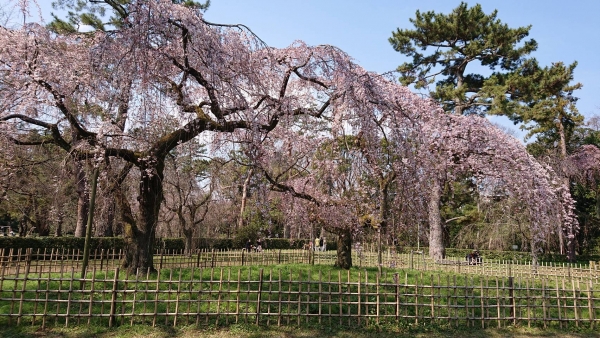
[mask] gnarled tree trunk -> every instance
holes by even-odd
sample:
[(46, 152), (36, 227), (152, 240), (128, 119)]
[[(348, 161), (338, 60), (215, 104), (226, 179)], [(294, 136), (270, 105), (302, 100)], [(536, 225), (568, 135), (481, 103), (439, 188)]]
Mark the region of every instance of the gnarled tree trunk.
[(345, 269), (350, 269), (352, 266), (352, 258), (351, 254), (352, 242), (352, 234), (350, 229), (342, 229), (338, 231), (337, 246), (337, 259), (335, 265), (337, 267)]
[(160, 206), (163, 200), (163, 188), (162, 184), (164, 165), (164, 158), (157, 159), (155, 156), (150, 156), (151, 160), (140, 162), (139, 167), (141, 174), (138, 199), (139, 205), (138, 216), (135, 221), (131, 216), (127, 218), (124, 214), (124, 221), (125, 255), (123, 263), (123, 267), (127, 268), (130, 273), (135, 273), (138, 269), (141, 271), (154, 270), (153, 261), (154, 247), (156, 228)]

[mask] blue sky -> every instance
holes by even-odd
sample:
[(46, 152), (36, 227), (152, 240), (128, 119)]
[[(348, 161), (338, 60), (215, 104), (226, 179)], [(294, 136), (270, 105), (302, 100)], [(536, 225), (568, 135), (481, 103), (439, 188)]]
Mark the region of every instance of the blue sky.
[[(437, 0), (374, 0), (370, 1), (344, 0), (305, 0), (293, 1), (271, 0), (213, 0), (204, 18), (210, 21), (220, 23), (241, 23), (247, 26), (268, 44), (274, 47), (284, 47), (297, 40), (302, 40), (311, 45), (326, 44), (334, 45), (345, 51), (366, 69), (379, 72), (391, 71), (406, 60), (403, 56), (394, 51), (387, 40), (396, 28), (412, 28), (408, 18), (413, 18), (416, 10), (448, 13), (459, 5), (461, 1)], [(481, 0), (477, 1), (466, 1), (470, 6), (480, 2), (485, 13), (498, 9), (498, 19), (512, 27), (532, 25), (529, 36), (538, 42), (538, 50), (532, 54), (544, 66), (559, 61), (569, 64), (578, 60), (574, 81), (583, 83), (583, 88), (573, 94), (580, 98), (577, 104), (580, 113), (587, 117), (600, 114), (600, 21), (597, 17), (600, 12), (600, 0), (574, 0), (570, 1), (548, 0)], [(38, 0), (45, 18), (50, 18), (51, 0)], [(510, 123), (502, 122), (514, 129), (518, 129)], [(9, 0), (0, 0), (0, 4), (6, 4)]]

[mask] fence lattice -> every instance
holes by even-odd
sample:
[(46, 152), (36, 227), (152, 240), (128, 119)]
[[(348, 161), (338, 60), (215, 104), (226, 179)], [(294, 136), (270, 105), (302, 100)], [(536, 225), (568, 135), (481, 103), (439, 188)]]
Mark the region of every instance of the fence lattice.
[[(314, 272), (310, 270), (268, 269), (263, 267), (275, 264), (334, 264), (335, 252), (311, 252), (300, 250), (276, 250), (252, 253), (240, 251), (199, 251), (189, 255), (166, 251), (158, 252), (154, 259), (159, 273), (141, 272), (131, 276), (118, 268), (122, 253), (115, 251), (93, 253), (85, 279), (80, 276), (80, 252), (64, 250), (18, 250), (1, 253), (0, 288), (0, 321), (10, 325), (29, 323), (33, 325), (93, 323), (110, 326), (128, 324), (200, 325), (245, 322), (270, 325), (299, 325), (325, 322), (351, 326), (375, 323), (405, 322), (424, 323), (433, 322), (484, 327), (514, 325), (594, 327), (597, 320), (598, 287), (596, 263), (587, 266), (543, 264), (534, 269), (531, 265), (512, 262), (485, 262), (480, 265), (467, 265), (459, 259), (436, 264), (419, 255), (402, 255), (386, 253), (383, 264), (391, 268), (382, 276), (363, 268), (357, 271)], [(377, 254), (361, 253), (354, 257), (355, 264), (364, 267), (377, 266)]]

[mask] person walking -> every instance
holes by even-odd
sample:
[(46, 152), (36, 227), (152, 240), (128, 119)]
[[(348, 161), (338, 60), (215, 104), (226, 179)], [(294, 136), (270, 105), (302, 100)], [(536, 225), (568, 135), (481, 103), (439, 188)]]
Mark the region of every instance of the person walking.
[(322, 238), (322, 246), (321, 251), (325, 252), (326, 250), (326, 238)]
[(315, 240), (314, 250), (317, 251), (321, 250), (320, 249), (320, 241), (319, 237), (316, 237)]

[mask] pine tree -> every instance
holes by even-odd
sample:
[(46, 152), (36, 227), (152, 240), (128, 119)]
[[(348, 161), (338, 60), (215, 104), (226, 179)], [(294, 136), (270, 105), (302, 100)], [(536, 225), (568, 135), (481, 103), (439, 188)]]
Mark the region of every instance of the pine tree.
[[(416, 29), (398, 29), (389, 40), (395, 50), (402, 54), (412, 58), (412, 62), (406, 62), (398, 67), (401, 82), (405, 85), (414, 84), (417, 89), (424, 88), (435, 83), (435, 88), (431, 93), (432, 97), (443, 104), (445, 110), (457, 114), (483, 114), (490, 110), (497, 109), (495, 105), (501, 103), (492, 96), (489, 87), (493, 85), (504, 95), (510, 95), (501, 84), (496, 83), (497, 74), (512, 72), (519, 68), (526, 56), (537, 49), (537, 44), (535, 40), (522, 41), (528, 36), (531, 26), (511, 28), (497, 19), (497, 10), (486, 15), (479, 4), (469, 8), (467, 3), (463, 2), (448, 15), (431, 11), (423, 13), (417, 10), (415, 19), (409, 19)], [(468, 73), (467, 66), (478, 65), (489, 68), (496, 72), (488, 76), (476, 73)], [(482, 92), (483, 87), (488, 87), (487, 92)]]

